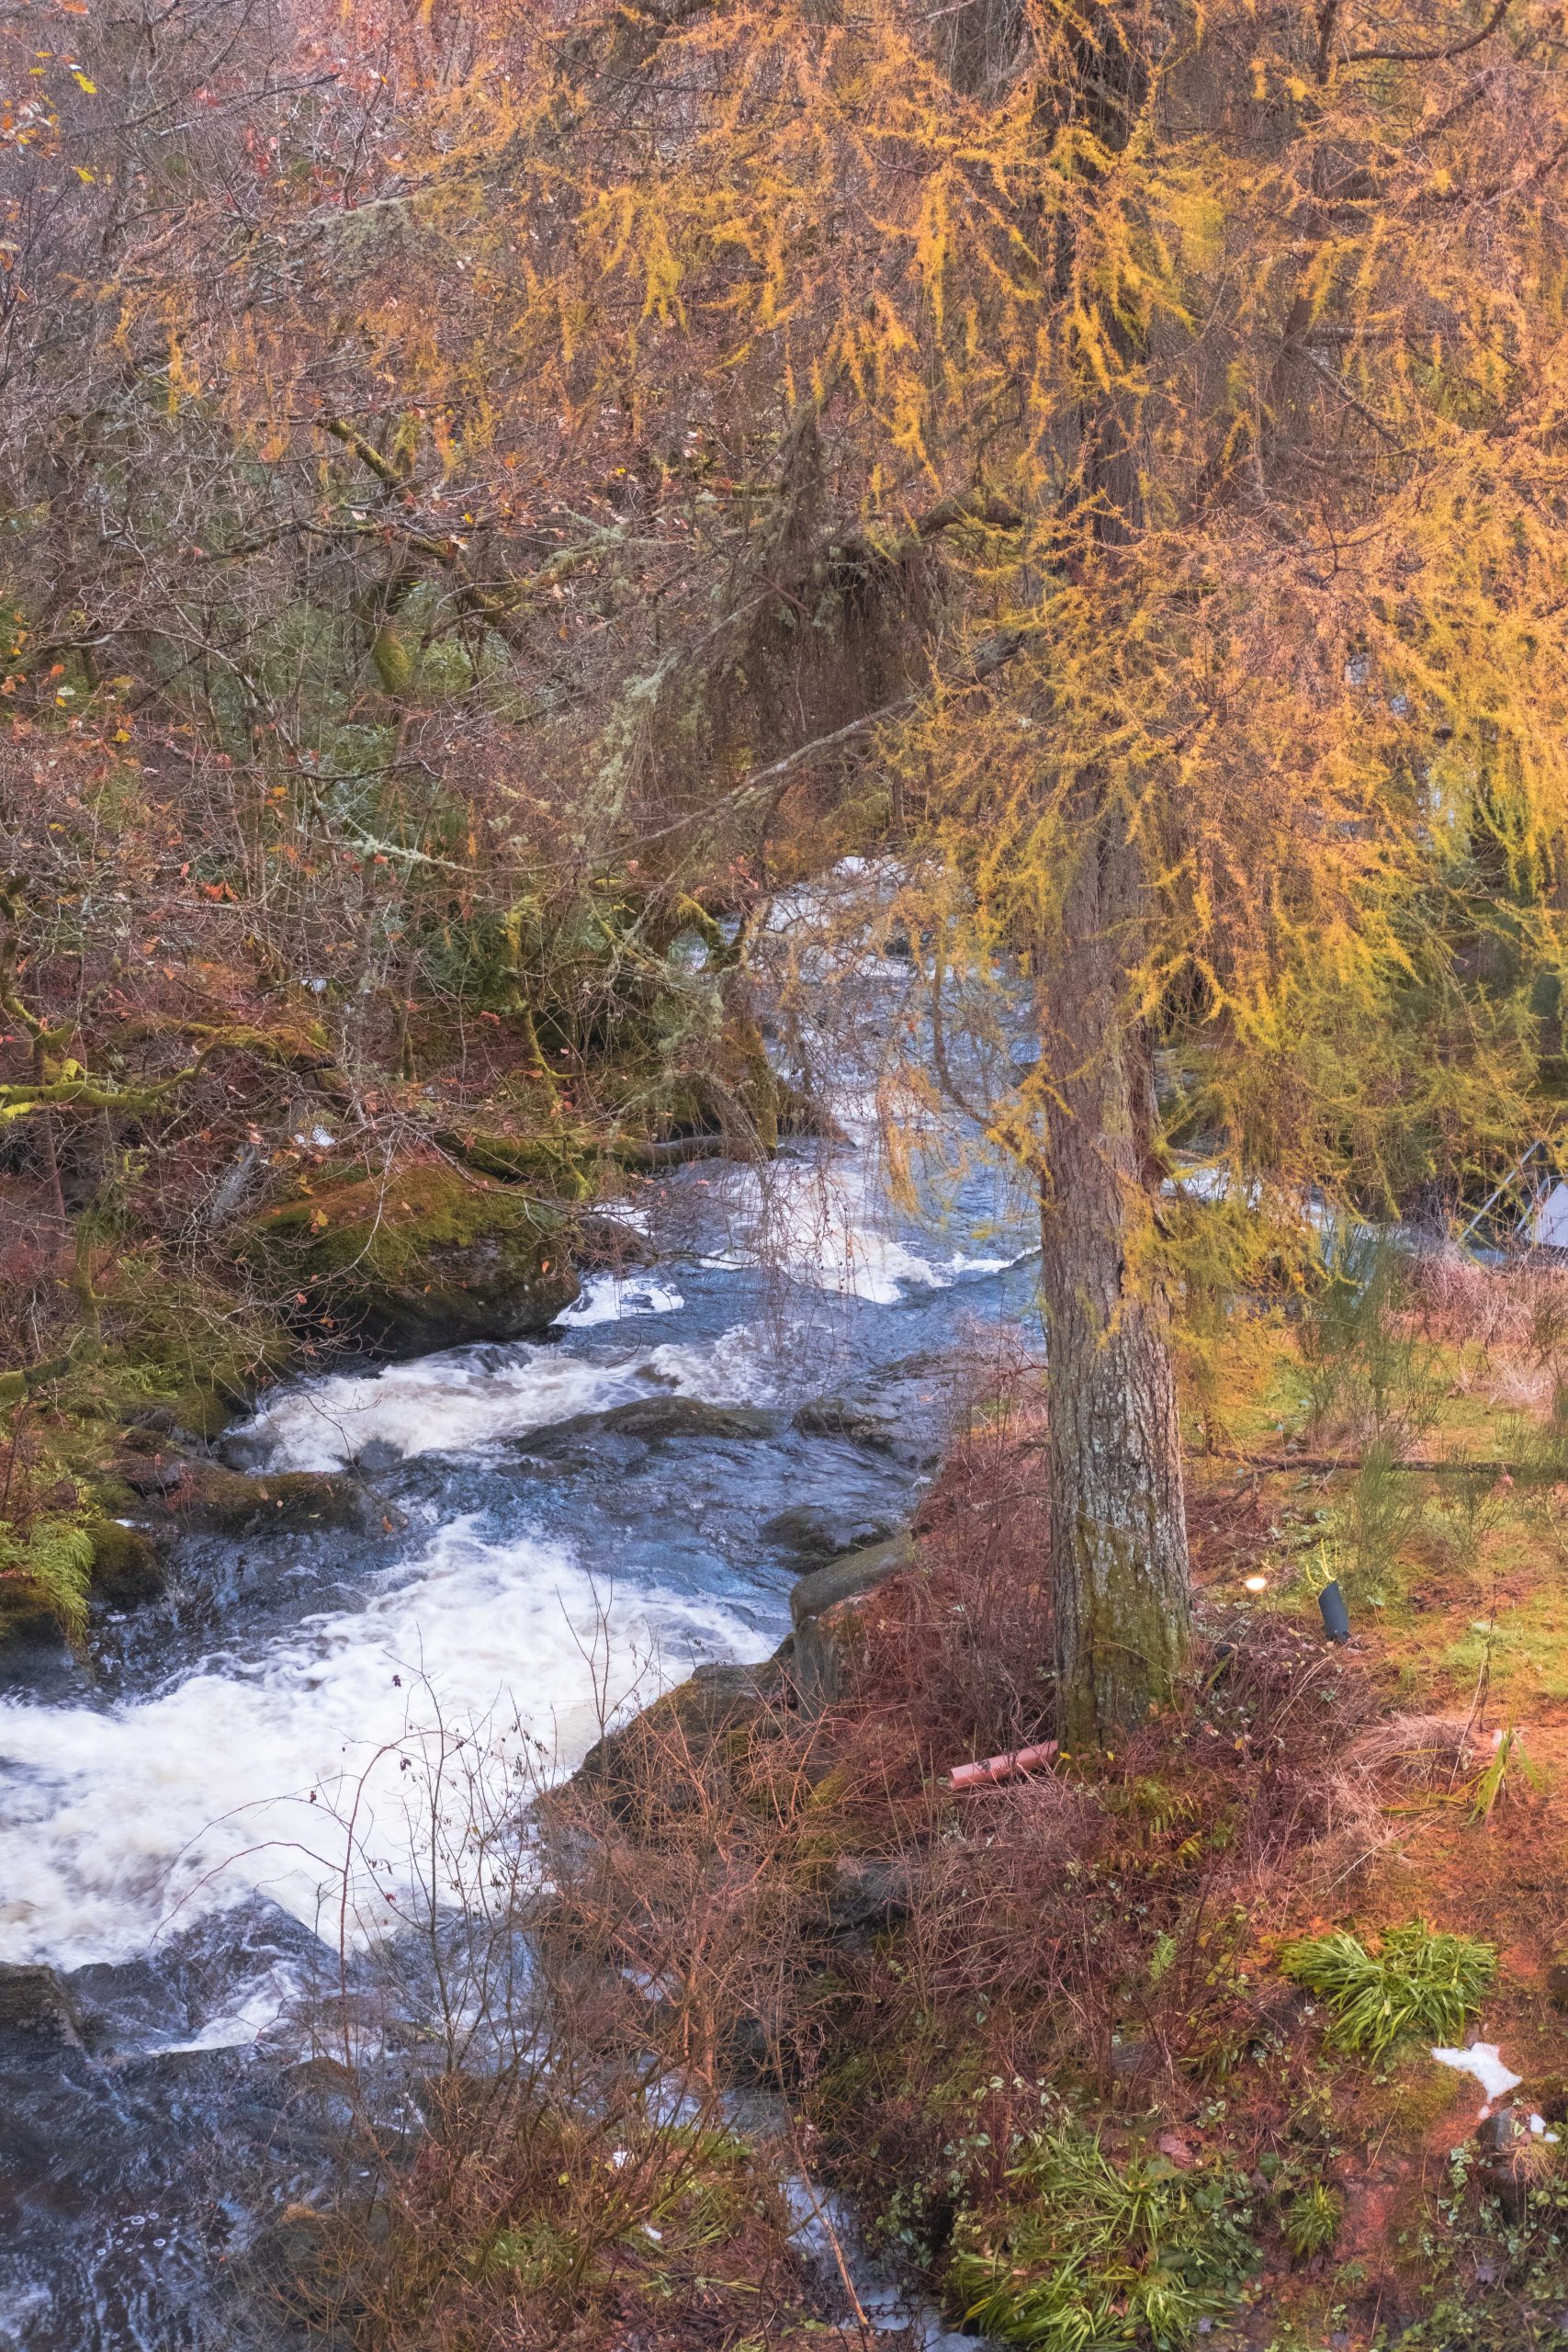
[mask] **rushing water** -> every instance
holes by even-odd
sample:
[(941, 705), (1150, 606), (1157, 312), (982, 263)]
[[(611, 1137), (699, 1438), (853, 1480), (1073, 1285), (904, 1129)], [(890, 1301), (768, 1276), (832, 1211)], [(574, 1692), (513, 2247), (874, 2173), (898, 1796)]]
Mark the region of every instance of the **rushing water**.
[[(408, 1761), (445, 1725), (475, 1724), (494, 1754), (525, 1738), (566, 1770), (595, 1736), (604, 1703), (627, 1703), (706, 1658), (765, 1655), (787, 1627), (789, 1584), (816, 1556), (886, 1532), (906, 1513), (942, 1442), (954, 1358), (1030, 1309), (1029, 1233), (1000, 1212), (995, 1179), (976, 1170), (940, 1222), (896, 1216), (883, 1202), (868, 1153), (852, 1145), (758, 1171), (709, 1163), (645, 1187), (627, 1213), (654, 1242), (655, 1263), (597, 1278), (547, 1339), (338, 1374), (272, 1395), (224, 1448), (243, 1470), (348, 1469), (363, 1483), (368, 1533), (182, 1539), (167, 1600), (100, 1629), (91, 1666), (27, 1659), (0, 1700), (0, 1962), (46, 1962), (67, 1973), (75, 2021), (0, 2039), (0, 2343), (19, 2352), (157, 2352), (239, 2342), (220, 2282), (259, 2198), (283, 2202), (324, 2160), (290, 2093), (305, 2048), (294, 2012), (314, 1960), (336, 1939), (394, 1932), (411, 1874)], [(644, 1398), (696, 1399), (753, 1408), (737, 1435), (698, 1426), (638, 1435), (603, 1417)], [(885, 1416), (875, 1443), (857, 1443), (795, 1425), (803, 1401), (849, 1396)], [(346, 1867), (342, 1819), (356, 1805), (355, 1863)]]

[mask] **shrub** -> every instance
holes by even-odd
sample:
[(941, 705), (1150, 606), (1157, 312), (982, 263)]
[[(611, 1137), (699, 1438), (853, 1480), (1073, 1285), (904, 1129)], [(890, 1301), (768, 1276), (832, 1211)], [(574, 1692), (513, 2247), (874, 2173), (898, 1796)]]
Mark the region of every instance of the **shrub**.
[(1375, 1955), (1346, 1929), (1293, 1942), (1280, 1955), (1283, 1973), (1326, 2001), (1335, 2016), (1334, 2035), (1344, 2048), (1378, 2058), (1406, 2036), (1418, 2035), (1428, 2042), (1454, 2042), (1495, 1979), (1497, 1962), (1495, 1947), (1464, 1936), (1434, 1930), (1423, 1921), (1413, 1921), (1386, 1932)]
[(1151, 2346), (1161, 2352), (1188, 2344), (1202, 2321), (1224, 2314), (1255, 2256), (1245, 2226), (1245, 2190), (1238, 2176), (1213, 2169), (1184, 2172), (1163, 2157), (1134, 2156), (1118, 2166), (1089, 2134), (1070, 2128), (1035, 2139), (1010, 2177), (1027, 2201), (1004, 2212), (1000, 2226), (977, 2244), (980, 2224), (972, 2218), (962, 2222), (950, 2282), (966, 2320), (992, 2339), (1053, 2352), (1121, 2352), (1122, 2347)]

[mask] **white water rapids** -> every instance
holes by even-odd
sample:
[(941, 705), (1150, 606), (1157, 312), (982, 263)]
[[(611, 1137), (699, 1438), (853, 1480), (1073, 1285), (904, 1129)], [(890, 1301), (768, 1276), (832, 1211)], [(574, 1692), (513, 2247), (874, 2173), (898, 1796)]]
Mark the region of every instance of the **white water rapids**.
[[(107, 1706), (0, 1702), (0, 1962), (49, 1961), (66, 1968), (143, 1952), (163, 1931), (261, 1893), (311, 1927), (335, 1904), (345, 1849), (341, 1820), (368, 1771), (357, 1837), (378, 1867), (355, 1883), (351, 1922), (363, 1934), (389, 1924), (413, 1884), (418, 1773), (401, 1768), (445, 1724), (483, 1724), (499, 1759), (521, 1732), (542, 1744), (551, 1769), (570, 1769), (598, 1731), (600, 1702), (644, 1699), (701, 1657), (755, 1654), (757, 1634), (721, 1598), (615, 1582), (615, 1560), (585, 1560), (567, 1534), (486, 1530), (459, 1514), (361, 1584), (359, 1604), (304, 1616), (258, 1657), (219, 1649), (166, 1689)], [(706, 1339), (656, 1340), (653, 1318), (679, 1311), (682, 1295), (664, 1275), (595, 1276), (552, 1344), (470, 1350), (294, 1386), (270, 1396), (243, 1436), (267, 1470), (335, 1470), (378, 1442), (393, 1457), (480, 1459), (526, 1431), (662, 1391), (728, 1403), (773, 1396), (780, 1329), (735, 1327)], [(696, 1261), (711, 1272), (769, 1261), (796, 1284), (835, 1299), (885, 1306), (995, 1272), (1015, 1257), (924, 1255), (886, 1228), (862, 1157), (837, 1160), (829, 1182), (805, 1163), (694, 1180), (722, 1213), (721, 1244)], [(624, 1321), (630, 1345), (613, 1362), (574, 1352), (574, 1333)]]

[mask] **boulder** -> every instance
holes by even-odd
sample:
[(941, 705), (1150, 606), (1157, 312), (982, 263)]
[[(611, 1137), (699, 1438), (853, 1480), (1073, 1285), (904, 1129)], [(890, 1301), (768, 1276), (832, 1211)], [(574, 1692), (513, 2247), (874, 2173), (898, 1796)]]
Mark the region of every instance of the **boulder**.
[(797, 1408), (793, 1425), (804, 1434), (835, 1440), (874, 1452), (886, 1453), (913, 1469), (927, 1470), (940, 1461), (943, 1445), (936, 1409), (946, 1389), (931, 1359), (917, 1355), (886, 1369), (871, 1395), (829, 1395), (808, 1400)]
[(846, 1555), (798, 1580), (791, 1594), (793, 1631), (781, 1651), (797, 1695), (806, 1707), (820, 1710), (842, 1694), (845, 1664), (859, 1637), (858, 1605), (866, 1594), (909, 1565), (914, 1555), (910, 1537), (906, 1533)]
[(743, 1405), (718, 1403), (694, 1397), (664, 1395), (636, 1399), (611, 1409), (602, 1417), (604, 1426), (618, 1432), (655, 1442), (666, 1438), (702, 1437), (735, 1441), (751, 1441), (774, 1436), (782, 1427), (782, 1417), (773, 1410)]
[(209, 1461), (186, 1464), (186, 1476), (175, 1490), (164, 1498), (161, 1510), (183, 1531), (228, 1534), (286, 1531), (304, 1532), (333, 1527), (359, 1527), (365, 1520), (368, 1502), (356, 1480), (340, 1474), (306, 1472), (247, 1475)]
[(243, 1230), (239, 1248), (247, 1264), (271, 1289), (293, 1296), (299, 1322), (344, 1333), (394, 1357), (482, 1340), (509, 1340), (542, 1331), (578, 1294), (570, 1260), (570, 1232), (562, 1208), (517, 1187), (485, 1182), (437, 1163), (415, 1163), (319, 1191), (268, 1211)]
[(161, 1598), (168, 1586), (167, 1571), (156, 1549), (145, 1533), (115, 1519), (95, 1523), (89, 1530), (93, 1544), (92, 1579), (94, 1598), (116, 1609), (134, 1607)]
[(635, 1399), (603, 1412), (573, 1416), (529, 1433), (518, 1443), (518, 1452), (549, 1459), (563, 1453), (591, 1457), (593, 1442), (606, 1435), (653, 1443), (673, 1439), (701, 1438), (750, 1442), (776, 1435), (783, 1425), (780, 1414), (758, 1408), (714, 1403), (705, 1399), (663, 1394)]
[(791, 1615), (797, 1634), (821, 1613), (840, 1602), (861, 1597), (906, 1566), (914, 1556), (911, 1538), (906, 1532), (848, 1553), (799, 1579), (791, 1592)]
[(836, 1437), (878, 1451), (891, 1451), (898, 1434), (899, 1416), (889, 1407), (837, 1396), (826, 1396), (804, 1403), (794, 1415), (794, 1426), (803, 1433)]
[(879, 1518), (863, 1510), (854, 1512), (803, 1503), (775, 1514), (762, 1524), (759, 1532), (771, 1544), (807, 1564), (827, 1564), (849, 1553), (861, 1551), (884, 1542), (896, 1532), (892, 1518)]
[(61, 2050), (82, 2048), (81, 2019), (69, 1989), (56, 1970), (46, 1965), (0, 1964), (0, 2049), (11, 2054), (47, 2056)]
[(609, 1792), (619, 1812), (620, 1801), (655, 1793), (680, 1811), (686, 1792), (682, 1770), (657, 1771), (660, 1752), (667, 1748), (672, 1762), (703, 1764), (738, 1739), (743, 1745), (755, 1720), (768, 1710), (783, 1679), (773, 1661), (756, 1666), (722, 1662), (701, 1666), (684, 1681), (672, 1687), (626, 1722), (605, 1735), (584, 1758), (574, 1778), (592, 1790)]

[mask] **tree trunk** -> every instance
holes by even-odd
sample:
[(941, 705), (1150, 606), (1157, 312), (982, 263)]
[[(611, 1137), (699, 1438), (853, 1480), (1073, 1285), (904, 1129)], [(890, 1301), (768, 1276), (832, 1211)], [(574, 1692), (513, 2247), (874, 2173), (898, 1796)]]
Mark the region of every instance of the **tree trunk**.
[(1114, 817), (1088, 815), (1089, 837), (1068, 891), (1058, 948), (1041, 975), (1046, 1055), (1054, 1084), (1042, 1187), (1043, 1295), (1047, 1336), (1051, 1525), (1060, 1739), (1068, 1750), (1107, 1746), (1170, 1690), (1185, 1663), (1191, 1623), (1179, 1427), (1169, 1340), (1170, 1306), (1146, 1251), (1155, 1202), (1153, 1066), (1144, 1025), (1127, 1019), (1126, 970), (1142, 888), (1141, 858)]

